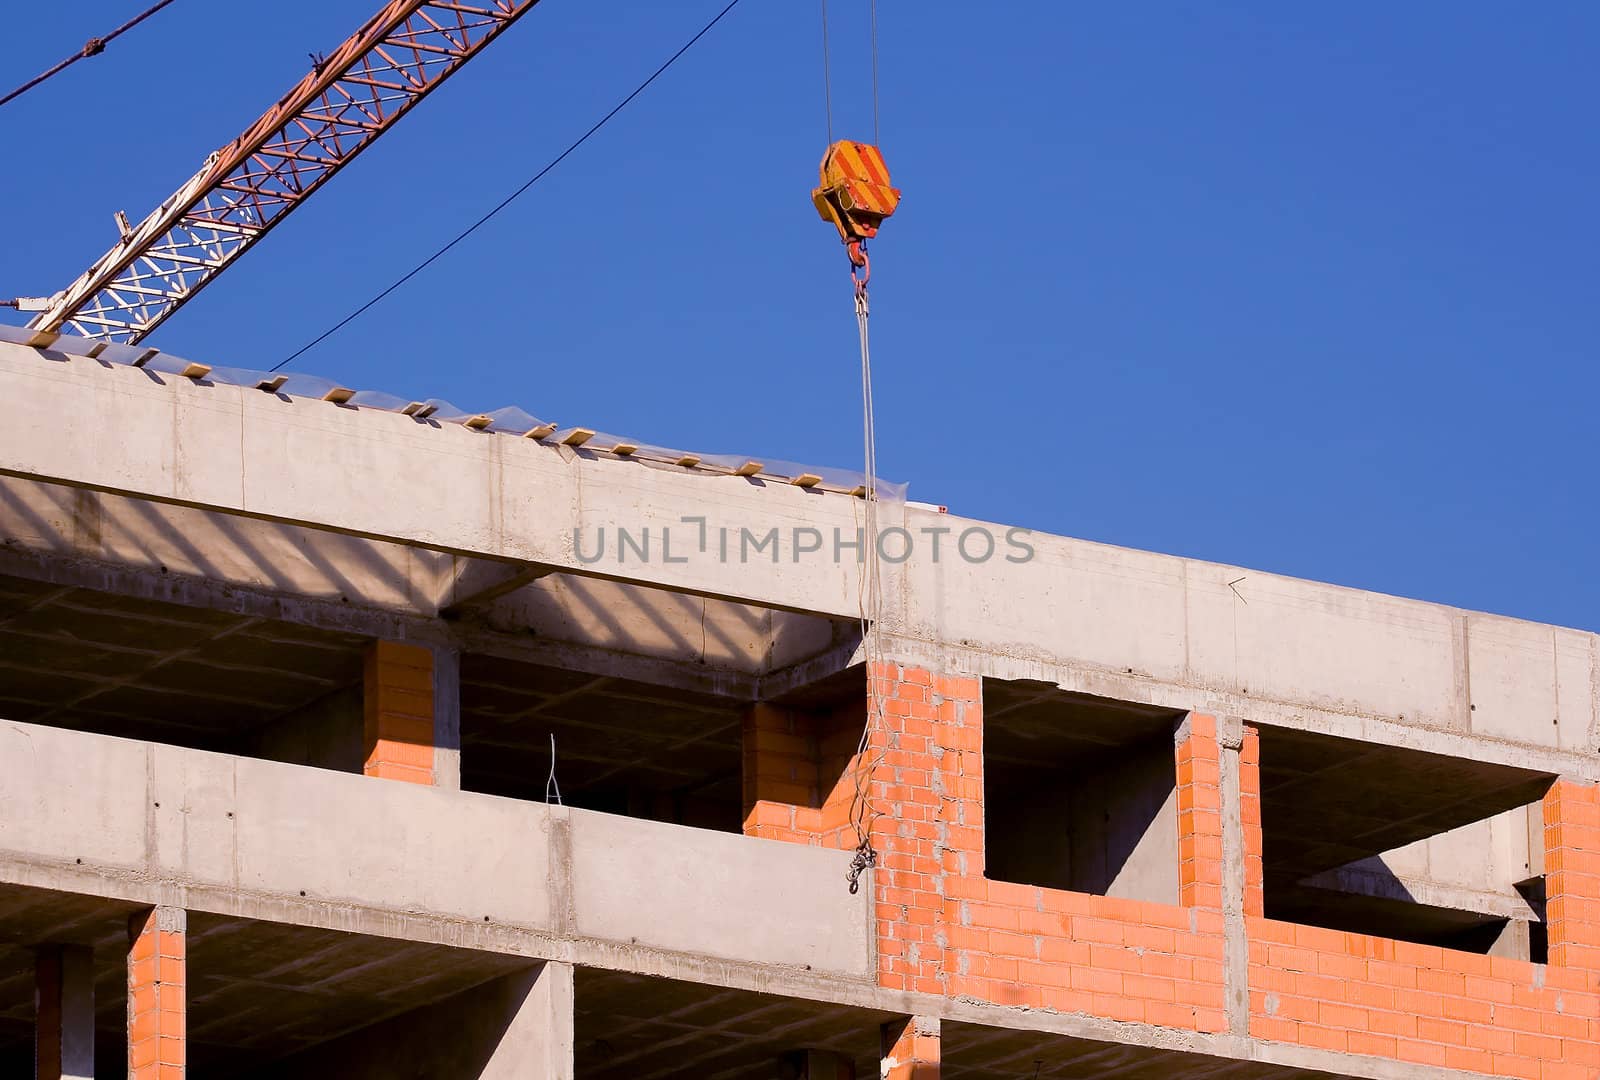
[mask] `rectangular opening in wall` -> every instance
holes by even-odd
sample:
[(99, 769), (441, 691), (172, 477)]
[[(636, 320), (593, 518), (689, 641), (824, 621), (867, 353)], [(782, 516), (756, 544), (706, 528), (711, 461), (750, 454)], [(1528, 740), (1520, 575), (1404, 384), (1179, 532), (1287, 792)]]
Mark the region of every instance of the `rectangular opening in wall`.
[(1269, 918), (1486, 954), (1540, 961), (1544, 959), (1541, 798), (1554, 777), (1530, 770), (1287, 729), (1260, 728), (1265, 913)]
[(294, 716), (330, 717), (352, 699), (358, 740), (363, 651), (370, 639), (357, 634), (324, 630), (285, 621), (0, 575), (0, 715), (10, 720), (239, 755), (274, 757), (262, 738)]
[(476, 654), (463, 654), (461, 665), (462, 737), (462, 788), (531, 801), (554, 801), (557, 792), (565, 805), (734, 833), (741, 830), (741, 727), (749, 701), (711, 693)]
[(1178, 855), (1174, 732), (1183, 712), (1071, 692), (1047, 683), (985, 679), (983, 686), (986, 875), (991, 879), (1108, 896), (1176, 904), (1178, 897)]

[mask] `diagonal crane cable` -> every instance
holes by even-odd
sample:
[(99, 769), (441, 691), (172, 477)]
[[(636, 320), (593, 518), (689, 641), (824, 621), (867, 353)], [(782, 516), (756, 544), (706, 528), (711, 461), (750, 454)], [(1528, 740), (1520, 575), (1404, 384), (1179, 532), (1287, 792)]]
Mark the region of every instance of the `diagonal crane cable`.
[(498, 204), (398, 279), (321, 334), (268, 370), (276, 372), (325, 341), (404, 285), (500, 213), (581, 147), (655, 82), (739, 4), (742, 0), (731, 0), (727, 5), (637, 87), (570, 145)]
[(81, 59), (99, 55), (111, 41), (171, 4), (174, 0), (162, 0), (103, 37), (91, 37), (80, 50), (26, 83), (0, 98), (0, 107), (28, 92)]

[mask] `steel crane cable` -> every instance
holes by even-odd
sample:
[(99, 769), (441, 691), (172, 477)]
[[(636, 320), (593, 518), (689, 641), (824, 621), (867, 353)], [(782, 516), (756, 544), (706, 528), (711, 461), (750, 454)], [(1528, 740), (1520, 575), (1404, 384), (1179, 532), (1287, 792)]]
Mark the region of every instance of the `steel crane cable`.
[(499, 214), (587, 142), (649, 87), (732, 11), (743, 0), (731, 0), (726, 6), (636, 88), (564, 150), (493, 208), (394, 282), (308, 343), (268, 370), (276, 372), (329, 338), (401, 287)]
[(870, 7), (871, 33), (873, 118), (874, 144), (881, 147), (881, 136), (879, 120), (879, 72), (878, 49), (878, 25), (876, 0), (871, 0)]
[(28, 92), (81, 59), (101, 54), (111, 41), (171, 4), (174, 0), (162, 0), (103, 37), (90, 38), (80, 50), (41, 74), (0, 98), (0, 107)]
[[(869, 304), (865, 282), (857, 282), (855, 304), (860, 350), (863, 410), (864, 484), (862, 540), (865, 548), (862, 572), (858, 579), (858, 604), (867, 679), (867, 717), (857, 749), (854, 776), (854, 792), (849, 815), (856, 842), (855, 855), (846, 876), (851, 894), (858, 892), (861, 873), (876, 865), (877, 853), (871, 842), (872, 825), (882, 812), (872, 809), (871, 780), (888, 752), (888, 735), (882, 701), (882, 688), (874, 685), (883, 652), (879, 635), (882, 610), (881, 564), (877, 515), (879, 499), (876, 458), (876, 441), (869, 333)], [(874, 750), (872, 735), (875, 729), (884, 728), (884, 742)]]
[(831, 100), (831, 70), (828, 9), (826, 0), (821, 0), (822, 39), (825, 109), (827, 125), (827, 144), (833, 143), (833, 130)]
[[(873, 143), (881, 146), (879, 100), (878, 18), (876, 0), (870, 0), (871, 88), (873, 112)], [(831, 59), (829, 18), (827, 0), (821, 0), (822, 41), (825, 109), (827, 125), (827, 143), (833, 144), (833, 120), (831, 98)]]
[[(863, 242), (858, 249), (861, 255), (860, 274), (852, 267), (855, 312), (858, 328), (862, 384), (864, 468), (862, 538), (865, 548), (862, 572), (858, 579), (858, 601), (863, 656), (868, 680), (867, 715), (855, 758), (854, 789), (849, 818), (856, 843), (854, 857), (846, 876), (851, 894), (858, 892), (861, 874), (876, 865), (878, 854), (872, 842), (872, 827), (883, 812), (874, 808), (871, 790), (872, 778), (888, 753), (889, 732), (884, 712), (882, 687), (875, 684), (884, 654), (880, 636), (883, 601), (879, 539), (876, 439), (869, 329), (868, 267)], [(876, 0), (870, 4), (871, 31), (873, 132), (875, 146), (880, 144), (878, 34)], [(831, 86), (827, 86), (829, 69), (827, 7), (822, 0), (824, 63), (830, 146), (832, 141)], [(873, 731), (882, 731), (881, 743), (874, 748)]]

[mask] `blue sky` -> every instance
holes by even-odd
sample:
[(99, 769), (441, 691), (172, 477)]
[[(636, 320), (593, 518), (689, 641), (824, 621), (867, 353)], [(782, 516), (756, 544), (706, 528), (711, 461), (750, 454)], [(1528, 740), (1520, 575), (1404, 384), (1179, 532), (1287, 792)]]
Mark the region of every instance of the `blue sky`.
[[(1593, 60), (1600, 8), (1586, 3), (1110, 4), (880, 0), (883, 147), (906, 202), (874, 248), (873, 322), (881, 472), (965, 515), (1571, 625), (1600, 629), (1593, 407), (1600, 387), (1600, 224)], [(817, 3), (748, 0), (627, 112), (498, 220), (374, 311), (294, 365), (351, 385), (485, 409), (515, 403), (543, 417), (691, 449), (850, 466), (860, 459), (859, 380), (847, 277), (837, 242), (808, 205), (825, 136)], [(305, 343), (500, 199), (593, 122), (721, 7), (721, 0), (547, 0), (162, 329), (150, 343), (213, 364), (268, 367)], [(368, 16), (378, 0), (282, 5), (184, 0), (0, 113), (1, 294), (47, 294), (73, 278), (113, 240), (112, 211), (140, 218), (303, 74), (310, 50), (329, 51)], [(125, 19), (143, 0), (100, 0), (14, 12), (0, 76), (7, 89)], [(871, 137), (865, 2), (832, 0), (835, 134)]]

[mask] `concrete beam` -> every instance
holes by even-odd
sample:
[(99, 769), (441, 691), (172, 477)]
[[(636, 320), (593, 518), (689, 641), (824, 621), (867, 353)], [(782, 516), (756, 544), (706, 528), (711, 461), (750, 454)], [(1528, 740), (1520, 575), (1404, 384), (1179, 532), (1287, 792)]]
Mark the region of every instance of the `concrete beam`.
[[(1263, 699), (1181, 681), (1155, 679), (1145, 673), (1119, 671), (980, 648), (965, 643), (933, 642), (886, 634), (884, 650), (903, 662), (997, 679), (1047, 682), (1069, 691), (1179, 711), (1192, 710), (1212, 715), (1232, 715), (1258, 727), (1281, 727), (1366, 742), (1550, 773), (1600, 779), (1600, 757), (1584, 749), (1519, 742), (1414, 723), (1405, 717), (1388, 718), (1355, 711), (1339, 711)], [(1539, 725), (1528, 725), (1530, 737), (1543, 730)]]
[(762, 697), (761, 676), (722, 667), (645, 655), (529, 634), (525, 628), (514, 632), (467, 621), (450, 622), (423, 611), (400, 611), (365, 605), (359, 597), (351, 602), (307, 596), (289, 596), (228, 581), (116, 565), (0, 546), (0, 574), (72, 588), (82, 588), (116, 595), (206, 609), (391, 640), (405, 640), (435, 647), (528, 662), (601, 676), (613, 676), (662, 686), (752, 701)]
[(1512, 919), (1535, 920), (1539, 917), (1517, 885), (1541, 874), (1544, 840), (1542, 808), (1536, 803), (1438, 834), (1394, 850), (1307, 878), (1301, 883), (1309, 887), (1459, 910)]
[(1301, 882), (1305, 887), (1329, 892), (1328, 903), (1339, 904), (1339, 896), (1353, 895), (1515, 920), (1538, 921), (1539, 915), (1524, 895), (1511, 886), (1504, 890), (1471, 889), (1424, 877), (1401, 877), (1382, 869), (1381, 859), (1373, 859), (1314, 875)]
[[(1030, 533), (1031, 558), (1010, 563), (1004, 546), (975, 573), (949, 552), (940, 563), (916, 557), (901, 565), (886, 626), (946, 668), (1009, 678), (1050, 678), (1071, 689), (1289, 726), (1322, 724), (1361, 731), (1355, 737), (1391, 742), (1401, 731), (1464, 737), (1474, 746), (1513, 746), (1591, 760), (1600, 735), (1600, 637), (1587, 633), (1222, 565)], [(1005, 527), (912, 508), (904, 525), (915, 534), (931, 529), (1004, 535)], [(958, 650), (971, 660), (952, 667)]]
[[(855, 562), (789, 560), (795, 529), (855, 534), (859, 502), (849, 496), (574, 454), (572, 450), (394, 414), (193, 381), (85, 359), (47, 359), (34, 350), (0, 343), (0, 393), (13, 420), (0, 429), (0, 472), (473, 556), (545, 565), (573, 573), (800, 611), (852, 617), (858, 610)], [(725, 562), (715, 543), (705, 552), (691, 547), (685, 518), (699, 515), (733, 531), (733, 555)], [(637, 539), (650, 530), (657, 554), (645, 559), (617, 542), (619, 528)], [(757, 542), (776, 527), (780, 546), (750, 555), (740, 530), (750, 529)], [(662, 551), (659, 537), (669, 529), (677, 534), (677, 551)], [(106, 431), (118, 432), (116, 453), (101, 452)], [(404, 498), (383, 479), (404, 478)]]
[(843, 885), (851, 854), (603, 814), (26, 724), (0, 723), (0, 768), (15, 780), (0, 786), (0, 881), (131, 901), (565, 960), (581, 955), (600, 966), (630, 969), (633, 953), (652, 951), (720, 966), (745, 964), (771, 980), (810, 973), (860, 982), (871, 980), (875, 969), (871, 893), (851, 896)]
[(486, 608), (496, 600), (555, 573), (556, 569), (545, 565), (517, 563), (493, 563), (481, 560), (464, 561), (460, 572), (452, 574), (447, 591), (440, 603), (440, 616), (449, 619), (459, 618), (471, 611)]

